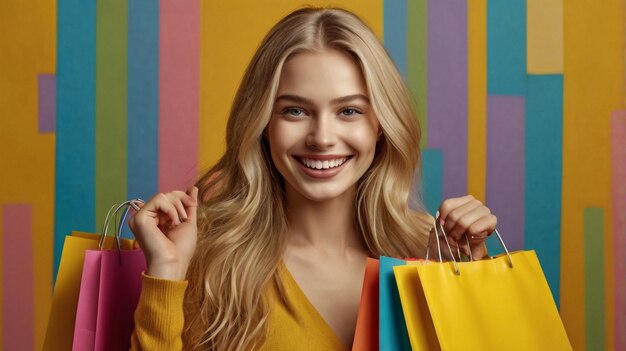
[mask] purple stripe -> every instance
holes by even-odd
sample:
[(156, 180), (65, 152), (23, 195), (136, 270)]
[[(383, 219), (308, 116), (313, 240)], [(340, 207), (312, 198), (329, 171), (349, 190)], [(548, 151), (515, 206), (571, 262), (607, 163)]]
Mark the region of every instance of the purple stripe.
[(525, 97), (487, 95), (487, 163), (486, 186), (486, 201), (492, 212), (498, 216), (498, 227), (509, 250), (519, 250), (524, 248), (524, 227), (525, 209), (524, 205), (525, 187)]
[(443, 153), (443, 199), (461, 196), (467, 194), (467, 142), (468, 138), (467, 117), (468, 112), (467, 101), (468, 94), (467, 85), (468, 80), (467, 65), (467, 3), (463, 1), (449, 0), (438, 0), (428, 2), (428, 79), (427, 122), (428, 148), (441, 149)]
[(3, 340), (2, 345), (2, 350), (34, 350), (34, 282), (32, 234), (32, 206), (26, 204), (4, 205), (2, 209), (3, 222), (2, 235), (2, 258), (3, 262), (2, 299)]
[(39, 130), (40, 133), (54, 133), (56, 130), (56, 74), (38, 74), (38, 108)]

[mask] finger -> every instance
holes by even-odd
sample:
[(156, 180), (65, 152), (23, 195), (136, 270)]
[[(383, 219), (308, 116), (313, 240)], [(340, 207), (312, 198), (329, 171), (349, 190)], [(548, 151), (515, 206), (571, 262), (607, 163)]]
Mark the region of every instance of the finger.
[(191, 200), (190, 202), (186, 204), (187, 208), (187, 212), (188, 220), (191, 223), (195, 225), (197, 222), (197, 211), (198, 197), (199, 189), (195, 186), (188, 190), (189, 197), (190, 195)]
[[(189, 189), (185, 192), (179, 191), (172, 192), (172, 194), (176, 196), (182, 203), (183, 204), (185, 209), (189, 208), (190, 207), (197, 206), (197, 197), (194, 199), (191, 195), (192, 191), (197, 188), (194, 186)], [(185, 212), (186, 213), (186, 217), (189, 215)]]
[(449, 235), (453, 229), (457, 224), (460, 219), (468, 213), (477, 208), (483, 205), (479, 200), (470, 200), (461, 204), (457, 207), (450, 210), (446, 218), (444, 219), (440, 219), (440, 221), (443, 221), (443, 226), (446, 231)]
[(481, 205), (477, 205), (473, 208), (472, 208), (455, 221), (454, 226), (450, 229), (449, 234), (458, 241), (465, 234), (474, 234), (472, 233), (467, 233), (473, 224), (483, 217), (490, 215), (490, 210), (486, 207)]
[(476, 199), (471, 195), (466, 195), (466, 196), (455, 198), (451, 198), (444, 201), (441, 205), (439, 209), (439, 221), (445, 222), (448, 217), (452, 211), (471, 201)]
[(156, 210), (165, 214), (165, 216), (159, 216), (159, 224), (165, 224), (169, 222), (175, 225), (180, 224), (180, 219), (177, 210), (174, 205), (171, 201), (166, 194), (161, 193), (157, 200), (156, 206)]
[(197, 196), (195, 199), (192, 195), (195, 190), (197, 195), (197, 192), (197, 188), (193, 187), (194, 188), (189, 189), (186, 194), (180, 198), (182, 202), (186, 209), (187, 208), (197, 206)]
[[(168, 197), (176, 209), (178, 215), (181, 220), (184, 221), (187, 219), (187, 216), (185, 208), (181, 200), (180, 196), (181, 195), (169, 193)], [(185, 194), (185, 196), (189, 196), (187, 195)]]
[(490, 214), (480, 218), (471, 225), (467, 233), (469, 238), (472, 243), (479, 243), (486, 240), (489, 235), (494, 231), (497, 225), (497, 218), (494, 214)]

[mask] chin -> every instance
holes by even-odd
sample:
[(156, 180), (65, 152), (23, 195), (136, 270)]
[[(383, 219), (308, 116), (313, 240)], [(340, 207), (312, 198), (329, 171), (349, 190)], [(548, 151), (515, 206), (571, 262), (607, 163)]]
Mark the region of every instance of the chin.
[(315, 202), (324, 202), (333, 200), (341, 198), (349, 194), (352, 188), (329, 186), (328, 184), (318, 187), (292, 187), (292, 189), (308, 200)]

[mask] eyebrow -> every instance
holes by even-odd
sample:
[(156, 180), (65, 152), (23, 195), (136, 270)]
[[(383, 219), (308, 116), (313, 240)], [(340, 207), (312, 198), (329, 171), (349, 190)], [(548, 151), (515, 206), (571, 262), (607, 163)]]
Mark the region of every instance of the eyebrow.
[[(362, 94), (352, 94), (354, 95), (349, 95), (337, 98), (331, 100), (331, 104), (338, 104), (347, 102), (355, 100), (362, 100), (369, 104), (370, 102), (369, 98)], [(288, 95), (281, 95), (276, 98), (275, 103), (281, 100), (286, 100), (306, 104), (313, 105), (313, 101), (309, 99), (299, 96), (286, 94)]]

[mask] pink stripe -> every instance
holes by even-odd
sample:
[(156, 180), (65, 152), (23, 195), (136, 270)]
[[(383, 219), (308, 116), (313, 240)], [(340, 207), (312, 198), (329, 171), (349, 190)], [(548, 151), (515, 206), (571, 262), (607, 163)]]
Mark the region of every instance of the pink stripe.
[(161, 192), (187, 188), (194, 181), (197, 174), (199, 109), (199, 75), (200, 53), (200, 7), (199, 0), (180, 1), (176, 0), (160, 0), (159, 56), (159, 173), (158, 188)]
[(38, 107), (39, 129), (39, 133), (52, 133), (56, 131), (56, 74), (38, 74)]
[(2, 207), (3, 225), (2, 245), (3, 275), (2, 287), (3, 297), (2, 305), (3, 331), (3, 350), (34, 350), (34, 277), (32, 243), (32, 206), (25, 204), (15, 204), (13, 205), (6, 205)]
[(612, 192), (614, 255), (615, 266), (614, 270), (615, 298), (615, 350), (626, 350), (626, 306), (626, 111), (615, 111), (612, 116), (611, 134), (612, 172)]

